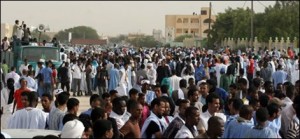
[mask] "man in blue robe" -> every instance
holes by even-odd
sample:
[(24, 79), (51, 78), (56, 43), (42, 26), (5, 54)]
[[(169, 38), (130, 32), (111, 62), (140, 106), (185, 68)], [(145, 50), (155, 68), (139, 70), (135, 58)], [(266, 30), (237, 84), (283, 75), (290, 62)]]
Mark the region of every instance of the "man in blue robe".
[(117, 64), (115, 64), (113, 68), (110, 70), (109, 77), (109, 82), (108, 91), (115, 89), (118, 85), (120, 81), (119, 65)]

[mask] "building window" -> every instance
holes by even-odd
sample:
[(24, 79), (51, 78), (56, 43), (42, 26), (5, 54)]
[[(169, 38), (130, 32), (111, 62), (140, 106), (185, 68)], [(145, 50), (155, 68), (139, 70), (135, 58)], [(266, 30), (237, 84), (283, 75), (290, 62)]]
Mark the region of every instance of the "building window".
[(205, 10), (201, 10), (201, 15), (207, 15), (207, 11)]
[(188, 18), (184, 18), (183, 21), (183, 23), (188, 23)]
[(177, 23), (182, 23), (182, 19), (180, 18), (178, 18), (177, 21)]
[(191, 19), (191, 23), (199, 23), (199, 19)]

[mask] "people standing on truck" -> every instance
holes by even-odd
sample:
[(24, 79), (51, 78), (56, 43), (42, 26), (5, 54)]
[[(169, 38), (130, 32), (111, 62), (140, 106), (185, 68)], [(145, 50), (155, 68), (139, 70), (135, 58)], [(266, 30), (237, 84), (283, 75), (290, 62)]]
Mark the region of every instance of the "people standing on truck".
[(15, 39), (22, 39), (18, 37), (19, 31), (20, 30), (22, 30), (22, 26), (24, 23), (24, 22), (23, 20), (21, 25), (19, 25), (19, 20), (15, 20), (15, 24), (13, 28), (13, 36), (12, 37), (14, 40), (15, 42)]

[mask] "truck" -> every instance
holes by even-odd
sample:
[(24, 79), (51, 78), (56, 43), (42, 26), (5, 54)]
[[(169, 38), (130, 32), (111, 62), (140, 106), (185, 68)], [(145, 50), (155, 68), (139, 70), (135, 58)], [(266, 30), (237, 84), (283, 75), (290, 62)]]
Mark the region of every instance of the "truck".
[(42, 59), (45, 61), (49, 61), (50, 59), (55, 66), (57, 69), (62, 63), (62, 62), (60, 54), (60, 47), (46, 46), (33, 46), (27, 45), (29, 46), (21, 46), (19, 49), (19, 53), (16, 54), (19, 55), (15, 57), (16, 67), (18, 72), (19, 72), (18, 68), (19, 70), (20, 65), (24, 63), (24, 59), (26, 59), (28, 60), (28, 64), (32, 65), (35, 71), (37, 71), (37, 62), (38, 62)]

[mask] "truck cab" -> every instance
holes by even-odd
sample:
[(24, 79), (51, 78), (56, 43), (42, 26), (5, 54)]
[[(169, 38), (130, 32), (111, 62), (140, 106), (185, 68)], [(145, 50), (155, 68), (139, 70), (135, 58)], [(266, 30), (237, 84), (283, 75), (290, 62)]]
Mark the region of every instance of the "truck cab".
[(33, 46), (27, 45), (29, 46), (21, 46), (20, 49), (19, 55), (16, 61), (17, 63), (17, 71), (19, 74), (19, 69), (20, 65), (24, 63), (24, 59), (26, 59), (28, 60), (28, 64), (32, 65), (34, 70), (37, 71), (37, 62), (41, 60), (39, 59), (44, 59), (42, 60), (47, 61), (51, 60), (57, 69), (61, 64), (62, 62), (60, 54), (60, 49), (59, 47), (47, 46)]

